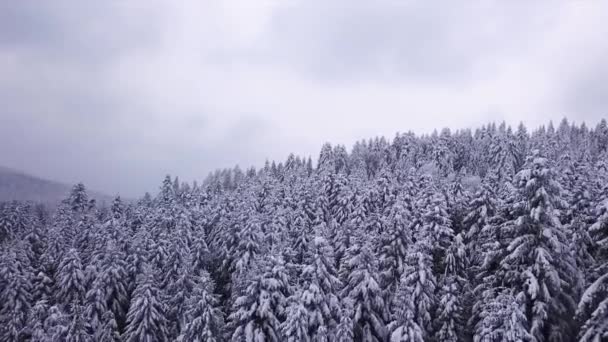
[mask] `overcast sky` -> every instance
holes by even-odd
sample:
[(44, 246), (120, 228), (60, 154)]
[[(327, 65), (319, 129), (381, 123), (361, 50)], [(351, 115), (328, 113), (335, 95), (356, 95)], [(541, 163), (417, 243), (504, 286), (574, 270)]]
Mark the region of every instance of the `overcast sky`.
[(315, 157), (324, 141), (351, 146), (358, 139), (382, 135), (392, 138), (397, 131), (431, 132), (434, 128), (475, 128), (489, 121), (525, 122), (531, 127), (563, 118), (594, 125), (608, 113), (608, 1), (593, 0), (545, 1), (422, 1), (400, 0), (360, 1), (297, 0), (107, 1), (23, 1), (0, 1), (0, 164), (63, 182), (83, 181), (91, 188), (133, 197), (157, 189), (165, 173), (179, 175), (182, 180), (203, 179), (211, 170), (240, 164), (261, 166), (266, 159), (283, 160), (290, 152)]

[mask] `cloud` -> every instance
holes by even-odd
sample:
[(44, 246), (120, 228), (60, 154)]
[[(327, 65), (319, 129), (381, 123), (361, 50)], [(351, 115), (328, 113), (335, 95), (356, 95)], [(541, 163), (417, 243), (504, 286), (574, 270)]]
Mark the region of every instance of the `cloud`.
[(240, 1), (111, 1), (87, 3), (60, 0), (52, 2), (5, 2), (0, 5), (0, 118), (0, 164), (67, 182), (83, 181), (97, 189), (134, 196), (155, 189), (166, 172), (187, 180), (200, 179), (217, 167), (260, 165), (267, 159), (284, 159), (290, 152), (315, 156), (324, 141), (347, 144), (376, 135), (393, 136), (396, 131), (428, 132), (444, 126), (455, 128), (474, 127), (494, 119), (516, 124), (521, 120), (533, 126), (566, 116), (575, 121), (596, 121), (605, 114), (608, 73), (605, 61), (608, 5), (600, 1), (544, 1), (528, 2), (472, 1), (462, 4), (385, 0), (377, 2), (353, 1), (288, 0)]

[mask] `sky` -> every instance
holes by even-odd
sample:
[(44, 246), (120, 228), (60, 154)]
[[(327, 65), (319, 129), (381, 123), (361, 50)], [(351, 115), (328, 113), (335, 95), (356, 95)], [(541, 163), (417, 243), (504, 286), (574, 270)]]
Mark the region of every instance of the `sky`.
[(83, 182), (90, 188), (136, 198), (147, 191), (156, 192), (165, 174), (177, 175), (184, 181), (201, 180), (212, 170), (235, 166), (262, 166), (265, 160), (283, 160), (290, 154), (316, 157), (323, 142), (352, 146), (355, 141), (381, 135), (391, 138), (398, 132), (429, 133), (438, 128), (475, 128), (493, 120), (515, 125), (522, 121), (531, 128), (567, 117), (571, 121), (593, 125), (608, 114), (608, 1), (598, 0), (505, 1), (323, 0), (206, 0), (42, 1), (0, 1), (0, 165), (66, 183)]

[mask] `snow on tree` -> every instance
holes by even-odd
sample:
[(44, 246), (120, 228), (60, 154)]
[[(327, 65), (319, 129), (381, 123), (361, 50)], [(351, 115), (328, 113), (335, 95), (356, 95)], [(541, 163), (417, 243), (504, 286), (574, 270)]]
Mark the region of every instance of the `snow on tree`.
[[(287, 342), (310, 342), (311, 340), (309, 322), (309, 314), (302, 301), (302, 297), (301, 293), (296, 293), (292, 299), (291, 299), (286, 311), (286, 319), (281, 326), (282, 333), (284, 338)], [(318, 333), (318, 330), (314, 331)]]
[(211, 257), (208, 245), (206, 241), (206, 238), (203, 230), (200, 230), (194, 237), (193, 245), (191, 249), (192, 255), (192, 262), (193, 270), (197, 275), (208, 269)]
[(385, 305), (381, 288), (380, 289), (377, 258), (373, 253), (369, 242), (357, 241), (351, 248), (354, 252), (348, 254), (350, 259), (346, 261), (347, 267), (351, 270), (342, 293), (342, 298), (348, 298), (352, 301), (353, 309), (353, 335), (355, 340), (360, 341), (383, 341), (386, 337), (386, 328)]
[(43, 341), (65, 341), (68, 331), (70, 323), (70, 317), (63, 312), (58, 306), (52, 306), (49, 310), (48, 316), (45, 321), (44, 325), (46, 333), (46, 337)]
[(587, 342), (596, 341), (602, 341), (608, 338), (608, 273), (599, 278), (586, 289), (578, 305), (577, 316), (579, 320), (583, 323), (579, 333), (579, 341)]
[(282, 261), (278, 258), (272, 256), (267, 260), (257, 260), (253, 263), (246, 275), (246, 287), (241, 295), (234, 301), (232, 313), (229, 317), (229, 328), (232, 333), (231, 340), (235, 342), (274, 341), (282, 341), (281, 324), (284, 319), (286, 300), (290, 293), (290, 288), (286, 271)]
[(525, 314), (521, 308), (521, 304), (515, 297), (505, 290), (499, 290), (500, 292), (487, 303), (484, 306), (484, 310), (481, 316), (481, 319), (477, 326), (473, 341), (476, 342), (494, 342), (499, 341), (516, 342), (535, 341), (535, 339), (529, 332), (528, 321)]
[(156, 341), (166, 341), (168, 338), (168, 329), (166, 315), (166, 307), (162, 304), (160, 291), (156, 285), (153, 272), (146, 266), (145, 271), (140, 277), (132, 298), (127, 318), (127, 324), (126, 329), (122, 337), (123, 341), (128, 342), (145, 341), (149, 342)]
[(58, 281), (57, 285), (58, 289), (56, 299), (58, 303), (62, 303), (69, 308), (75, 303), (79, 305), (83, 305), (86, 292), (83, 269), (78, 251), (74, 248), (71, 248), (66, 254), (59, 265), (58, 272)]
[(386, 229), (380, 237), (379, 258), (380, 278), (385, 300), (388, 304), (392, 302), (392, 297), (396, 292), (401, 277), (405, 268), (405, 260), (408, 247), (412, 244), (411, 221), (411, 213), (405, 199), (401, 196), (399, 196), (390, 211), (385, 225)]
[(350, 270), (349, 261), (352, 256), (353, 251), (357, 251), (360, 246), (355, 243), (358, 235), (364, 231), (364, 226), (366, 219), (365, 199), (363, 195), (357, 192), (353, 197), (354, 203), (348, 219), (338, 230), (337, 236), (335, 237), (336, 251), (336, 259), (340, 269), (340, 278), (343, 282), (347, 281), (349, 270)]
[(248, 271), (256, 257), (260, 252), (260, 240), (261, 224), (260, 217), (249, 209), (248, 212), (243, 213), (243, 217), (239, 218), (242, 229), (237, 232), (237, 242), (234, 251), (232, 251), (233, 259), (231, 269), (234, 271), (233, 276), (239, 277)]
[(31, 283), (26, 274), (23, 267), (17, 258), (14, 251), (2, 251), (2, 255), (0, 261), (0, 340), (5, 341), (17, 341), (23, 339), (24, 332), (31, 306)]
[(186, 324), (177, 340), (181, 342), (211, 342), (222, 341), (222, 333), (224, 326), (223, 314), (219, 308), (219, 302), (217, 296), (213, 294), (214, 285), (207, 272), (203, 270), (200, 274), (200, 280), (196, 281), (200, 284), (194, 290), (194, 292), (188, 301), (184, 320)]
[(400, 280), (398, 289), (392, 304), (393, 308), (392, 321), (388, 326), (390, 331), (390, 342), (423, 342), (426, 334), (417, 322), (415, 317), (417, 309), (416, 309), (414, 300), (415, 298), (414, 293), (415, 289), (412, 285), (411, 281), (404, 275)]
[(190, 265), (186, 262), (180, 270), (180, 273), (177, 279), (166, 287), (163, 292), (164, 302), (167, 306), (167, 318), (169, 322), (169, 331), (171, 337), (176, 337), (185, 328), (187, 321), (185, 316), (188, 304), (191, 300), (196, 290), (200, 285), (196, 276), (192, 270)]
[[(295, 295), (294, 302), (298, 302), (298, 305), (303, 305), (308, 317), (307, 324), (309, 337), (314, 341), (319, 339), (319, 330), (321, 329), (330, 334), (334, 332), (335, 328), (339, 321), (338, 313), (340, 308), (338, 293), (342, 285), (337, 277), (336, 271), (333, 265), (333, 253), (325, 238), (319, 236), (315, 236), (309, 245), (310, 255), (307, 259), (301, 275), (302, 283), (301, 287), (302, 289), (301, 293)], [(299, 310), (297, 307), (292, 310)]]
[(126, 259), (124, 253), (111, 243), (106, 247), (105, 256), (101, 264), (99, 276), (99, 285), (103, 288), (105, 300), (107, 304), (107, 308), (111, 310), (121, 330), (124, 326), (129, 305), (128, 281), (127, 264), (124, 260)]
[(421, 181), (424, 187), (419, 195), (418, 199), (415, 204), (416, 208), (420, 215), (419, 220), (421, 223), (420, 230), (428, 232), (427, 237), (431, 239), (429, 242), (431, 244), (434, 262), (436, 267), (440, 266), (445, 254), (446, 249), (448, 248), (453, 237), (453, 230), (451, 227), (451, 221), (447, 212), (446, 200), (437, 187), (433, 184), (433, 180), (423, 176)]
[(341, 301), (342, 307), (340, 313), (340, 321), (337, 327), (336, 331), (335, 340), (338, 342), (353, 342), (354, 340), (353, 322), (354, 312), (353, 303), (350, 298), (345, 298)]
[(560, 186), (555, 180), (553, 171), (548, 164), (547, 159), (541, 157), (536, 150), (528, 159), (522, 170), (516, 176), (519, 201), (513, 204), (513, 212), (521, 211), (512, 220), (505, 223), (505, 229), (510, 237), (507, 254), (500, 264), (505, 271), (504, 283), (513, 288), (519, 301), (523, 303), (525, 312), (530, 325), (530, 333), (539, 341), (567, 340), (573, 332), (570, 320), (574, 314), (576, 303), (574, 288), (574, 280), (578, 275), (573, 256), (569, 249), (566, 234), (559, 220), (556, 208), (560, 206)]
[(463, 315), (463, 299), (467, 290), (466, 267), (467, 265), (465, 248), (462, 237), (458, 233), (455, 237), (450, 248), (446, 251), (444, 273), (440, 280), (440, 285), (438, 293), (438, 298), (436, 320), (435, 324), (438, 328), (435, 333), (437, 341), (458, 341), (463, 339), (464, 328)]
[(28, 323), (26, 328), (29, 334), (31, 341), (36, 342), (40, 342), (47, 341), (47, 334), (45, 330), (44, 322), (47, 317), (49, 313), (49, 308), (47, 302), (43, 300), (40, 300), (33, 306), (30, 314), (28, 318)]
[(104, 321), (104, 315), (109, 311), (106, 298), (105, 289), (102, 285), (101, 281), (97, 280), (94, 284), (92, 288), (87, 292), (86, 297), (84, 310), (83, 314), (84, 314), (92, 330), (95, 331), (102, 328)]
[(600, 201), (600, 204), (597, 209), (598, 218), (589, 230), (597, 245), (595, 253), (596, 257), (596, 263), (594, 273), (599, 275), (596, 280), (591, 283), (584, 292), (578, 305), (577, 314), (578, 319), (582, 324), (579, 334), (579, 341), (601, 341), (608, 338), (608, 198), (602, 198), (604, 202)]
[(87, 332), (91, 329), (87, 325), (87, 323), (84, 318), (81, 311), (82, 311), (81, 306), (77, 303), (73, 303), (71, 307), (73, 313), (72, 316), (72, 320), (68, 328), (65, 338), (65, 342), (93, 342), (93, 337)]
[(400, 281), (400, 289), (396, 297), (399, 302), (393, 304), (393, 315), (404, 316), (399, 314), (400, 306), (402, 301), (406, 300), (412, 303), (412, 320), (419, 326), (422, 331), (422, 337), (426, 339), (430, 338), (433, 331), (432, 323), (433, 319), (432, 310), (435, 304), (435, 292), (437, 283), (433, 269), (433, 261), (431, 240), (430, 236), (431, 232), (423, 229), (419, 228), (415, 235), (415, 243), (408, 248), (406, 259), (406, 267)]
[(102, 318), (103, 325), (94, 330), (94, 341), (101, 342), (121, 342), (121, 337), (119, 333), (118, 326), (113, 314), (112, 311), (107, 311)]

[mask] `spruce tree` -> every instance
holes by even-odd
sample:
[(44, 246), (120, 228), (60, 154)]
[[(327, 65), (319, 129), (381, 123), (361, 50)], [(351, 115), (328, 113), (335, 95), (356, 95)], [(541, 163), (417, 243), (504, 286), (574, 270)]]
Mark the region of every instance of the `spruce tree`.
[(75, 303), (81, 306), (84, 302), (84, 298), (86, 293), (84, 273), (79, 253), (75, 248), (71, 248), (66, 254), (61, 261), (58, 268), (58, 281), (57, 286), (58, 290), (56, 299), (58, 303), (62, 303), (69, 308)]
[(140, 277), (132, 299), (127, 317), (127, 324), (125, 332), (122, 337), (123, 341), (128, 342), (146, 341), (150, 342), (157, 341), (166, 341), (168, 338), (168, 331), (167, 320), (165, 315), (166, 309), (161, 300), (160, 292), (158, 288), (155, 284), (154, 276), (151, 269), (146, 267), (144, 273)]
[[(345, 287), (342, 293), (342, 297), (350, 299), (353, 305), (354, 316), (352, 317), (353, 323), (353, 335), (355, 340), (360, 341), (381, 342), (386, 338), (386, 329), (385, 304), (379, 282), (378, 266), (376, 257), (373, 253), (369, 242), (358, 241), (350, 249), (356, 249), (356, 253), (350, 253), (351, 258), (346, 263), (350, 271)], [(357, 247), (360, 243), (361, 247)]]
[(214, 285), (207, 272), (203, 270), (200, 275), (200, 279), (197, 281), (199, 285), (195, 288), (194, 292), (186, 304), (185, 320), (186, 324), (182, 330), (182, 332), (178, 339), (181, 342), (211, 342), (222, 341), (222, 333), (224, 326), (223, 314), (219, 308), (219, 302), (216, 295), (213, 294)]
[(510, 240), (505, 258), (501, 261), (501, 267), (505, 270), (504, 283), (513, 288), (517, 298), (521, 301), (530, 326), (530, 333), (540, 342), (544, 341), (565, 340), (572, 338), (573, 330), (571, 319), (574, 313), (577, 300), (574, 293), (574, 279), (578, 276), (573, 255), (569, 249), (565, 232), (558, 218), (557, 209), (560, 205), (560, 186), (555, 180), (553, 171), (548, 164), (547, 159), (541, 157), (536, 150), (528, 159), (522, 170), (516, 176), (518, 195), (518, 201), (513, 204), (512, 211), (516, 214), (513, 219), (505, 223), (504, 228), (509, 234)]
[(229, 327), (232, 334), (231, 340), (235, 342), (274, 341), (282, 341), (281, 325), (285, 314), (286, 300), (290, 293), (290, 288), (286, 271), (282, 261), (274, 256), (267, 260), (256, 260), (245, 277), (246, 285), (242, 294), (234, 301), (232, 313), (229, 317)]

